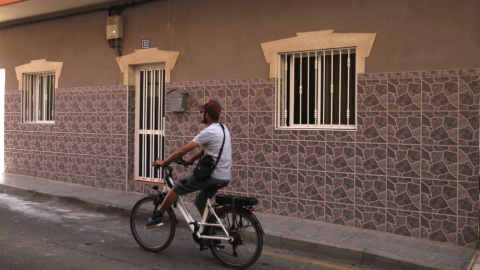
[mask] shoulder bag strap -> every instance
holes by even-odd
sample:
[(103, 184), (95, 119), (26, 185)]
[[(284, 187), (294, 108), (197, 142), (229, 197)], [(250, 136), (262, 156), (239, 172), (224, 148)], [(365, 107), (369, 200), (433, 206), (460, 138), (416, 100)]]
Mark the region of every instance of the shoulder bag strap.
[(215, 169), (217, 165), (218, 164), (223, 151), (225, 141), (225, 137), (226, 137), (224, 128), (222, 124), (219, 124), (221, 127), (223, 131), (224, 135), (224, 136), (221, 148), (219, 154), (217, 158), (217, 160), (215, 164)]

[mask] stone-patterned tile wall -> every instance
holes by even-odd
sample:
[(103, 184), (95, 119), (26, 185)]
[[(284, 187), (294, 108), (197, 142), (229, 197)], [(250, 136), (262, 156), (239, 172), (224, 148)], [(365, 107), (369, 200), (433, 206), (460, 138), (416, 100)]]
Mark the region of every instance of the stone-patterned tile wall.
[[(376, 213), (377, 217), (365, 222), (359, 222), (360, 226), (372, 226), (372, 222), (379, 228), (384, 228), (386, 232), (471, 247), (475, 247), (478, 243), (479, 177), (479, 126), (480, 70), (455, 70), (390, 74), (361, 74), (358, 79), (359, 105), (359, 117), (364, 113), (377, 113), (376, 123), (380, 123), (372, 134), (386, 135), (386, 166), (377, 161), (383, 161), (383, 147), (373, 146), (378, 153), (375, 157), (375, 163), (386, 170), (386, 174), (377, 169), (380, 175), (386, 175), (386, 215), (383, 207), (379, 207)], [(363, 130), (360, 126), (357, 132), (357, 157), (362, 157), (358, 131)], [(362, 162), (357, 158), (355, 176), (362, 172)], [(373, 193), (379, 199), (384, 189), (377, 188)], [(355, 220), (363, 213), (356, 207)], [(367, 173), (366, 177), (371, 179), (374, 173)], [(370, 164), (367, 168), (378, 169)], [(386, 127), (386, 134), (381, 131)]]
[[(220, 121), (226, 123), (232, 134), (233, 166), (231, 183), (223, 192), (240, 195), (257, 196), (260, 200), (257, 211), (392, 233), (471, 247), (478, 245), (479, 175), (479, 143), (480, 69), (358, 75), (357, 85), (357, 129), (353, 131), (305, 130), (275, 130), (275, 79), (261, 79), (167, 83), (167, 91), (176, 88), (185, 89), (189, 94), (189, 104), (186, 113), (166, 113), (165, 148), (166, 155), (191, 140), (203, 127), (197, 105), (211, 98), (219, 99), (223, 109)], [(135, 95), (133, 88), (121, 86), (66, 89), (58, 89), (56, 99), (56, 124), (20, 124), (20, 91), (6, 91), (5, 135), (6, 149), (5, 155), (6, 169), (10, 172), (120, 190), (148, 193), (151, 186), (127, 181), (133, 179)], [(176, 175), (181, 176), (189, 172), (178, 165)]]
[[(479, 124), (480, 70), (456, 70), (452, 71), (418, 72), (387, 74), (360, 74), (357, 83), (357, 131), (295, 130), (276, 130), (274, 120), (275, 79), (218, 81), (167, 83), (167, 89), (181, 88), (189, 93), (189, 108), (182, 114), (167, 113), (167, 154), (189, 141), (203, 128), (196, 106), (210, 98), (219, 99), (223, 109), (221, 121), (226, 123), (231, 132), (234, 161), (231, 184), (222, 192), (259, 197), (260, 201), (257, 211), (363, 228), (472, 247), (478, 243), (479, 173)], [(188, 173), (180, 169), (179, 176)]]
[(126, 191), (128, 151), (128, 121), (129, 103), (127, 97), (135, 89), (125, 86), (109, 86), (105, 87), (94, 87), (57, 89), (55, 99), (55, 124), (21, 124), (21, 95), (19, 90), (6, 91), (5, 126), (5, 166), (7, 172), (33, 176), (91, 186)]

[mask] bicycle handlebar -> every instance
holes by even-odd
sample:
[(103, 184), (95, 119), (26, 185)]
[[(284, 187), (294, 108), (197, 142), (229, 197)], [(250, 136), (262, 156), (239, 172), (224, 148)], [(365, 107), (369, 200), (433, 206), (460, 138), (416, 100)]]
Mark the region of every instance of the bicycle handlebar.
[[(185, 164), (185, 160), (182, 158), (179, 159), (173, 162), (179, 165), (181, 165)], [(173, 169), (168, 165), (166, 165), (162, 167), (164, 167), (164, 168), (169, 170), (172, 171)], [(155, 166), (156, 169), (158, 169), (163, 166)]]

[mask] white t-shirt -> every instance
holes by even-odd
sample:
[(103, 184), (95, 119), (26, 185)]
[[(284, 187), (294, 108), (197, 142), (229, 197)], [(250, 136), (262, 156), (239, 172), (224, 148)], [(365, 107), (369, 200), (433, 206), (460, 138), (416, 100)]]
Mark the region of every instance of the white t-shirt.
[[(224, 136), (222, 129), (219, 123), (214, 123), (202, 130), (193, 140), (196, 143), (202, 147), (205, 155), (212, 155), (215, 159), (217, 158), (221, 148)], [(223, 124), (225, 131), (225, 141), (223, 151), (220, 160), (211, 176), (213, 178), (221, 180), (230, 180), (231, 176), (232, 155), (231, 144), (231, 138), (230, 133), (227, 127)]]

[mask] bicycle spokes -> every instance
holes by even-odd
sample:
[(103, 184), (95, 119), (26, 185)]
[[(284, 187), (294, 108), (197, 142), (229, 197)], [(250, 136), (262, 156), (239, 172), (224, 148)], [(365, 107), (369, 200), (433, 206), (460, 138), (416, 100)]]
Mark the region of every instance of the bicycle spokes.
[(172, 242), (175, 232), (175, 218), (173, 210), (169, 209), (162, 217), (163, 226), (157, 226), (145, 228), (146, 223), (158, 205), (153, 197), (148, 197), (137, 202), (132, 211), (130, 222), (131, 231), (134, 238), (140, 246), (147, 250), (157, 252), (166, 248)]

